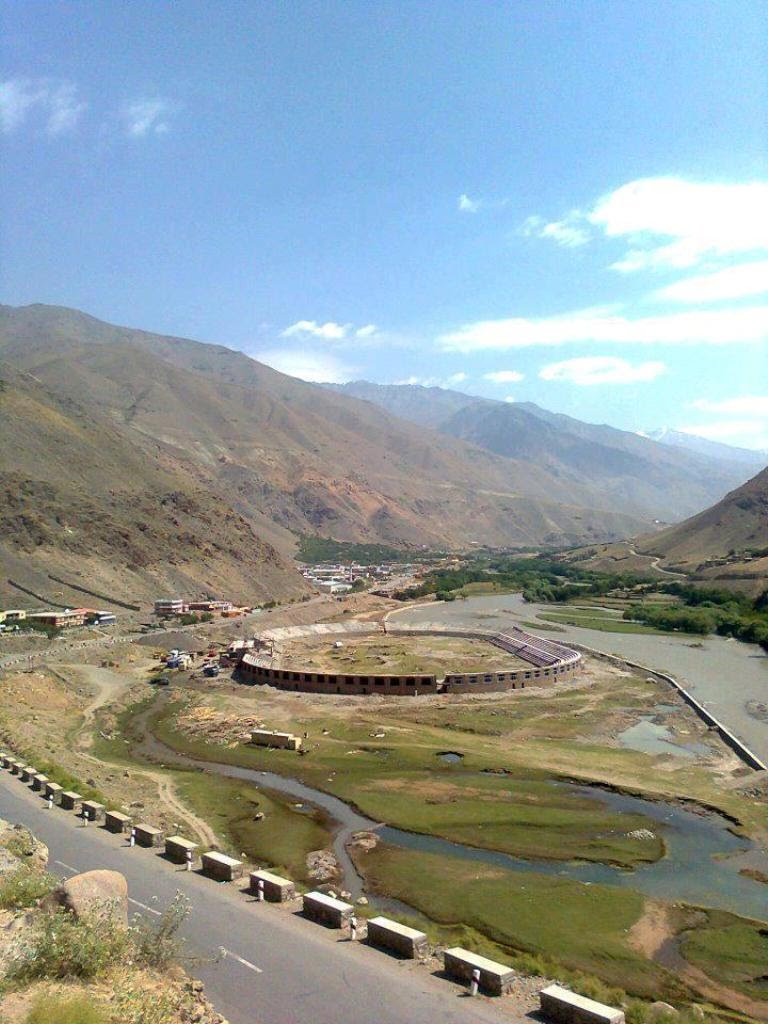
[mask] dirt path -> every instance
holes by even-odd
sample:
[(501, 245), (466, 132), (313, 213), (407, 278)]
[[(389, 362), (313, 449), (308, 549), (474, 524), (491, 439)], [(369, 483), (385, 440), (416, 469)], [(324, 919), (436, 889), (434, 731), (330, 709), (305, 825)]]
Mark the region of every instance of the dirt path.
[(629, 931), (627, 938), (633, 949), (671, 971), (697, 995), (732, 1010), (762, 1020), (768, 1019), (768, 1002), (754, 999), (721, 984), (687, 961), (680, 952), (675, 929), (670, 916), (670, 907), (652, 899), (647, 899), (641, 916)]
[(674, 931), (669, 915), (669, 907), (653, 899), (646, 899), (643, 913), (629, 931), (627, 938), (631, 947), (649, 959), (656, 959), (657, 955), (666, 942), (674, 937)]
[[(64, 682), (71, 683), (71, 679), (66, 672), (80, 679), (95, 692), (93, 699), (84, 707), (82, 721), (74, 738), (75, 749), (80, 756), (96, 765), (109, 767), (108, 763), (94, 756), (90, 751), (93, 746), (96, 715), (101, 708), (118, 700), (136, 682), (130, 676), (97, 666), (84, 664), (68, 665), (63, 664), (49, 670)], [(133, 768), (134, 773), (149, 779), (157, 786), (158, 796), (162, 803), (183, 821), (189, 823), (205, 845), (218, 845), (218, 839), (208, 824), (185, 806), (177, 794), (173, 779), (162, 772), (144, 768)]]

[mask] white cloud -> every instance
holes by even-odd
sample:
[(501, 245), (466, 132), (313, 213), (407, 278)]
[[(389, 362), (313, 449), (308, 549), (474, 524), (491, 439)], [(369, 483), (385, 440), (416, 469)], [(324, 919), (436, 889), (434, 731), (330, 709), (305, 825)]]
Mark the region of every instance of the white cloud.
[(710, 273), (683, 279), (653, 293), (651, 297), (658, 300), (688, 303), (710, 303), (738, 299), (768, 293), (768, 259), (733, 266)]
[(580, 211), (572, 211), (562, 220), (548, 223), (538, 215), (534, 215), (526, 219), (521, 228), (521, 233), (526, 236), (533, 236), (541, 238), (550, 238), (563, 247), (572, 248), (584, 245), (590, 241), (590, 232)]
[(321, 324), (313, 320), (300, 320), (286, 328), (282, 333), (281, 337), (293, 337), (307, 335), (328, 340), (340, 340), (346, 337), (350, 328), (348, 324), (343, 325), (333, 322), (328, 322)]
[(374, 324), (368, 324), (359, 328), (355, 332), (355, 337), (362, 339), (369, 338), (376, 334), (378, 327)]
[(468, 376), (463, 370), (444, 377), (431, 376), (423, 377), (412, 375), (406, 378), (392, 382), (397, 385), (412, 385), (428, 388), (432, 387), (445, 388), (451, 388), (468, 380)]
[(356, 369), (346, 365), (329, 353), (309, 350), (292, 350), (274, 349), (260, 352), (255, 356), (258, 360), (285, 374), (312, 382), (344, 383), (356, 377)]
[(464, 352), (483, 350), (502, 350), (577, 343), (664, 344), (730, 344), (759, 342), (768, 338), (768, 305), (732, 309), (682, 312), (660, 315), (635, 317), (598, 309), (576, 311), (557, 316), (533, 319), (515, 318), (474, 322), (439, 337), (438, 345), (445, 350)]
[(715, 401), (700, 399), (691, 403), (692, 407), (705, 412), (729, 415), (763, 417), (768, 418), (768, 395), (744, 395), (723, 400)]
[(56, 87), (51, 89), (48, 96), (48, 120), (46, 126), (47, 133), (52, 136), (64, 134), (74, 129), (87, 106), (85, 102), (79, 100), (76, 86), (71, 83), (62, 83)]
[(140, 138), (149, 135), (159, 135), (167, 133), (169, 129), (168, 117), (173, 111), (173, 107), (170, 102), (162, 98), (157, 97), (139, 99), (126, 104), (123, 110), (123, 119), (127, 135), (134, 138)]
[(652, 381), (667, 370), (664, 362), (650, 361), (634, 364), (622, 358), (606, 356), (604, 357), (581, 357), (550, 364), (542, 368), (539, 373), (541, 380), (565, 382), (581, 386), (587, 386), (605, 384), (622, 384)]
[(524, 379), (524, 375), (518, 371), (512, 370), (500, 370), (487, 373), (483, 375), (483, 379), (496, 383), (515, 383), (520, 382)]
[(611, 265), (620, 272), (643, 270), (692, 268), (707, 260), (717, 260), (768, 251), (768, 181), (737, 183), (703, 183), (672, 177), (634, 179), (600, 198), (587, 210), (572, 210), (563, 220), (547, 223), (539, 216), (530, 217), (521, 227), (524, 234), (549, 237), (563, 246), (583, 245), (596, 231), (609, 239), (624, 239), (629, 247), (623, 257)]
[(15, 78), (0, 83), (0, 128), (5, 133), (10, 133), (22, 127), (35, 110), (41, 115), (44, 132), (50, 136), (61, 135), (75, 128), (87, 104), (79, 99), (76, 85), (70, 82), (45, 79)]
[(482, 205), (482, 201), (470, 198), (467, 194), (461, 194), (457, 202), (457, 207), (460, 212), (473, 214), (478, 212)]
[(509, 403), (514, 403), (517, 399), (513, 396), (509, 395), (504, 398), (504, 402)]
[(762, 451), (768, 450), (768, 419), (737, 419), (685, 425), (676, 428), (682, 432), (713, 440)]
[(703, 437), (712, 440), (736, 444), (743, 447), (757, 449), (762, 451), (768, 449), (768, 394), (747, 394), (719, 400), (699, 399), (689, 403), (690, 407), (721, 418), (700, 423), (687, 424), (677, 428), (683, 432)]

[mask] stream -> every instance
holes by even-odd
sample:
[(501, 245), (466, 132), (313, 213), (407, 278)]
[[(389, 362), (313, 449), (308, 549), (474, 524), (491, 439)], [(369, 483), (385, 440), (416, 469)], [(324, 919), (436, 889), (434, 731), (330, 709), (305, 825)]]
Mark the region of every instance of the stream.
[[(732, 834), (727, 819), (715, 813), (694, 810), (669, 802), (653, 801), (588, 785), (554, 782), (553, 786), (567, 786), (575, 795), (599, 801), (614, 811), (643, 815), (655, 822), (665, 842), (666, 855), (659, 861), (629, 870), (601, 863), (527, 859), (454, 842), (434, 836), (409, 832), (371, 820), (337, 797), (290, 778), (275, 773), (226, 764), (202, 761), (173, 750), (145, 730), (143, 739), (133, 749), (136, 754), (156, 762), (201, 770), (253, 783), (257, 787), (291, 797), (297, 803), (311, 806), (333, 822), (333, 851), (342, 873), (342, 886), (355, 899), (362, 894), (365, 886), (346, 848), (356, 831), (375, 831), (381, 841), (393, 847), (449, 856), (517, 871), (557, 876), (588, 884), (606, 884), (635, 889), (649, 896), (727, 910), (749, 917), (768, 920), (768, 886), (738, 872), (740, 868), (753, 864), (755, 855), (766, 870), (768, 860), (749, 839)], [(394, 902), (373, 897), (370, 902), (384, 909), (408, 909)], [(148, 709), (134, 721), (138, 722), (150, 714)], [(463, 771), (458, 763), (452, 770)]]

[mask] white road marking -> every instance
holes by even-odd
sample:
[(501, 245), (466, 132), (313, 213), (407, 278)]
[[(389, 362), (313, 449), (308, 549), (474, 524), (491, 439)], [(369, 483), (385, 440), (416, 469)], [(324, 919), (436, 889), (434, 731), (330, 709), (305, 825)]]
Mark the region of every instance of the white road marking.
[(228, 956), (236, 960), (244, 966), (257, 973), (263, 973), (262, 969), (249, 961), (230, 951), (224, 947), (220, 947), (225, 959)]
[(128, 902), (129, 902), (139, 907), (143, 910), (147, 912), (151, 913), (157, 916), (161, 916), (161, 912), (151, 907), (146, 905), (135, 899), (128, 897)]
[(54, 860), (53, 863), (59, 865), (67, 870), (72, 872), (76, 874), (80, 873), (78, 868), (73, 867), (59, 860)]

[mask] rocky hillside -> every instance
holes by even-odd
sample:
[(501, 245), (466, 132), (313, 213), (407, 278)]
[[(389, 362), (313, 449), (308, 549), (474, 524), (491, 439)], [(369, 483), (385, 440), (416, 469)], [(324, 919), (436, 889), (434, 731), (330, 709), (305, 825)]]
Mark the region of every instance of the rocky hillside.
[(305, 585), (290, 564), (298, 533), (315, 533), (343, 540), (380, 541), (397, 545), (538, 544), (562, 545), (624, 537), (647, 526), (648, 520), (624, 512), (583, 482), (561, 480), (534, 463), (498, 455), (460, 439), (419, 428), (366, 402), (290, 378), (230, 349), (109, 325), (73, 309), (34, 306), (0, 309), (0, 404), (5, 442), (0, 459), (0, 481), (5, 497), (0, 525), (3, 581), (11, 577), (38, 591), (49, 574), (92, 580), (94, 589), (142, 601), (167, 590), (223, 593), (243, 601), (301, 595)]
[(661, 557), (663, 566), (673, 566), (704, 580), (729, 584), (751, 591), (760, 592), (768, 586), (768, 467), (712, 507), (682, 523), (636, 542), (635, 547), (638, 552)]
[(579, 500), (591, 505), (612, 507), (642, 518), (676, 521), (703, 509), (746, 480), (761, 463), (757, 452), (746, 462), (737, 448), (729, 458), (727, 445), (698, 450), (664, 443), (605, 425), (586, 423), (565, 415), (552, 413), (532, 403), (507, 403), (478, 398), (435, 387), (426, 388), (415, 385), (379, 385), (361, 381), (343, 385), (328, 385), (338, 392), (369, 400), (393, 413), (519, 462), (526, 463), (562, 484), (579, 489)]

